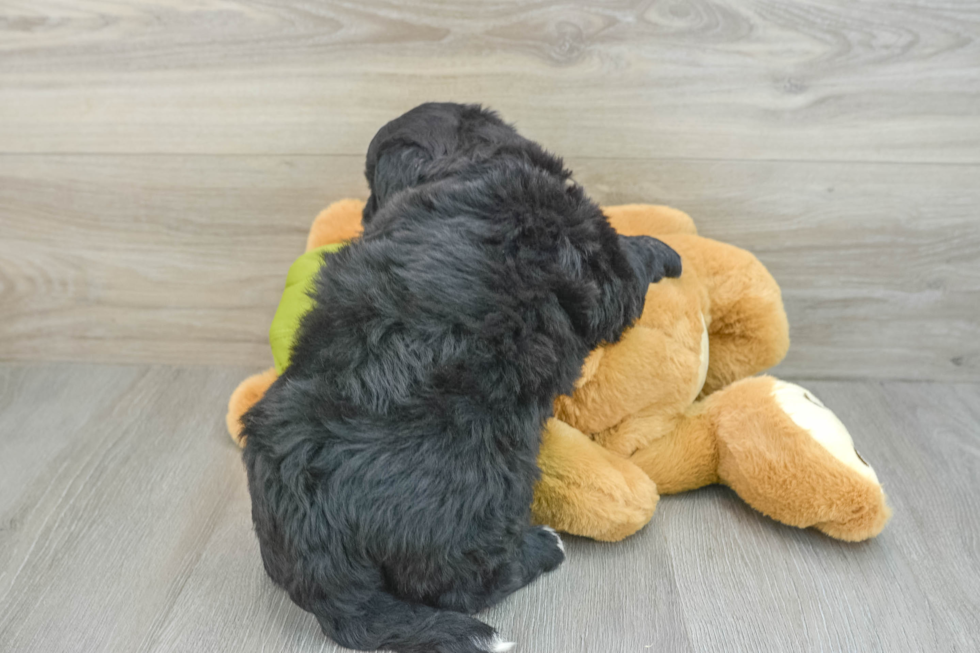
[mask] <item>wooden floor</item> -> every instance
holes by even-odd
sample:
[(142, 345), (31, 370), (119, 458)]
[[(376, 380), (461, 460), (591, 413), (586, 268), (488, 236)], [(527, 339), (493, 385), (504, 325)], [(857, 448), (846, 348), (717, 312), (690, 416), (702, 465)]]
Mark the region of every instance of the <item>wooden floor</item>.
[(362, 154), (381, 124), (424, 100), (484, 102), (567, 161), (590, 194), (602, 203), (665, 202), (691, 213), (703, 234), (750, 249), (767, 265), (783, 288), (794, 344), (777, 373), (810, 386), (839, 414), (886, 485), (896, 516), (879, 539), (855, 546), (773, 524), (718, 487), (664, 500), (646, 530), (616, 546), (571, 539), (568, 564), (484, 615), (527, 653), (617, 653), (655, 651), (980, 651), (980, 160), (980, 5), (971, 1), (727, 0), (489, 0), (477, 2), (258, 0), (0, 0), (0, 651), (333, 651), (311, 620), (271, 586), (261, 570), (239, 454), (222, 430), (225, 401), (240, 378), (270, 364), (266, 335), (289, 262), (300, 253), (311, 218), (332, 199), (365, 195)]
[[(976, 490), (980, 481), (980, 385), (866, 381), (811, 381), (806, 383), (850, 426), (864, 457), (876, 465), (896, 514), (879, 539), (853, 545), (774, 523), (748, 508), (732, 493), (719, 487), (663, 499), (651, 523), (639, 534), (617, 545), (568, 538), (568, 560), (563, 566), (482, 616), (530, 653), (599, 653), (711, 651), (975, 651), (980, 637), (980, 497)], [(0, 651), (47, 653), (62, 651), (298, 652), (339, 650), (323, 638), (314, 619), (293, 605), (265, 576), (250, 523), (248, 494), (239, 452), (224, 432), (219, 406), (246, 370), (221, 367), (117, 366), (86, 364), (5, 365), (0, 375)]]

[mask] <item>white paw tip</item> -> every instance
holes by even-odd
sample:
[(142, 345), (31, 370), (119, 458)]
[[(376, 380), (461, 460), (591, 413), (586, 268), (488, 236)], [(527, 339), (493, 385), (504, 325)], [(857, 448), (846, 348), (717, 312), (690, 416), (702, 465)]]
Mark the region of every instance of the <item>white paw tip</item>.
[(486, 643), (486, 646), (488, 653), (505, 653), (512, 650), (515, 646), (515, 642), (507, 642), (502, 640), (497, 636), (495, 635), (492, 640)]
[(548, 532), (554, 536), (557, 542), (557, 544), (562, 553), (566, 552), (565, 551), (565, 547), (563, 542), (560, 536), (554, 529), (549, 526), (542, 527)]

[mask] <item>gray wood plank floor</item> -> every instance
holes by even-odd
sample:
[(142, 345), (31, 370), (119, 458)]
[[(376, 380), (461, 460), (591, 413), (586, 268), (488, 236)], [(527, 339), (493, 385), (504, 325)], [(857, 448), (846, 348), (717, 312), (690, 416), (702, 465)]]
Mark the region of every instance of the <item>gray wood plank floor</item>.
[[(980, 408), (980, 385), (867, 381), (805, 382), (848, 424), (863, 455), (877, 467), (896, 514), (880, 538), (856, 546), (780, 525), (749, 510), (731, 491), (715, 487), (663, 500), (652, 522), (639, 534), (617, 545), (568, 538), (568, 563), (482, 616), (530, 653), (615, 653), (663, 651), (974, 651), (980, 641)], [(113, 366), (88, 364), (0, 364), (0, 651), (49, 653), (57, 651), (333, 651), (310, 616), (299, 610), (265, 578), (250, 525), (249, 502), (239, 454), (223, 431), (221, 408), (230, 390), (248, 370), (230, 367)]]

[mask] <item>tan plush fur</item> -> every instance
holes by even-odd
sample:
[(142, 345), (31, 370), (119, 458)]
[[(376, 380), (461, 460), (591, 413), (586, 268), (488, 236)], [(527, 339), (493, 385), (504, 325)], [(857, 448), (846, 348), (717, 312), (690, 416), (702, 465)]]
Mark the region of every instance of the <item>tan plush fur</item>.
[(719, 450), (718, 477), (751, 506), (777, 520), (800, 528), (813, 526), (833, 537), (855, 541), (875, 536), (881, 531), (891, 514), (880, 486), (845, 466), (792, 421), (773, 399), (773, 377), (743, 379), (711, 396), (708, 407)]
[(706, 395), (737, 380), (769, 368), (781, 361), (789, 348), (789, 326), (783, 306), (780, 290), (774, 279), (753, 254), (734, 246), (705, 238), (686, 235), (668, 235), (662, 239), (681, 254), (684, 264), (697, 270), (711, 301), (711, 320), (709, 332), (711, 351), (709, 370), (703, 391)]
[(579, 532), (598, 540), (617, 541), (635, 532), (650, 520), (658, 500), (657, 486), (642, 470), (628, 460), (603, 448), (579, 430), (557, 419), (548, 422), (544, 433), (538, 462), (543, 474), (536, 489), (532, 509), (535, 521), (568, 532)]
[(361, 215), (365, 202), (355, 199), (345, 199), (332, 204), (319, 213), (312, 225), (307, 239), (306, 252), (324, 245), (346, 241), (360, 234), (362, 230)]
[[(880, 532), (890, 513), (880, 486), (844, 465), (785, 413), (772, 395), (773, 378), (747, 378), (781, 361), (789, 346), (788, 326), (778, 286), (761, 263), (745, 250), (698, 236), (693, 221), (685, 213), (663, 206), (627, 205), (604, 209), (615, 229), (626, 235), (651, 235), (661, 238), (681, 254), (684, 273), (677, 279), (666, 279), (649, 287), (645, 313), (619, 343), (596, 349), (585, 362), (574, 394), (556, 400), (555, 417), (547, 423), (538, 460), (542, 473), (531, 510), (536, 521), (564, 531), (606, 541), (620, 540), (642, 528), (653, 515), (660, 494), (672, 494), (719, 482), (729, 485), (751, 506), (776, 520), (798, 527), (815, 527), (836, 539), (863, 540)], [(351, 238), (360, 233), (361, 201), (344, 199), (321, 212), (311, 229), (306, 249)], [(244, 380), (232, 396), (226, 420), (229, 432), (238, 442), (239, 419), (276, 378), (272, 369)]]
[(275, 368), (271, 367), (260, 373), (250, 376), (243, 381), (239, 385), (233, 392), (230, 398), (226, 415), (226, 425), (229, 433), (239, 446), (244, 447), (246, 441), (241, 435), (241, 426), (240, 419), (243, 414), (262, 397), (278, 376)]
[(787, 416), (772, 397), (774, 379), (764, 376), (741, 380), (717, 392), (685, 411), (677, 420), (676, 428), (632, 456), (631, 460), (658, 482), (660, 494), (672, 494), (716, 483), (726, 484), (751, 506), (779, 522), (803, 528), (812, 526), (836, 538), (855, 541), (875, 536), (880, 532), (891, 514), (880, 486), (843, 465)]

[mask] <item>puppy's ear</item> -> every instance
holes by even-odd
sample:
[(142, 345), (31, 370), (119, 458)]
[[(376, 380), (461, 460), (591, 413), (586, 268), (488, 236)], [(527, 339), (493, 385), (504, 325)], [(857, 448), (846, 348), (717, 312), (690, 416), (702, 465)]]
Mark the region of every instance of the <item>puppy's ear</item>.
[(362, 214), (362, 224), (368, 225), (375, 214), (394, 195), (403, 190), (417, 185), (423, 181), (425, 168), (432, 160), (431, 154), (423, 148), (416, 145), (402, 142), (397, 140), (372, 141), (368, 154), (365, 173), (371, 193)]
[(675, 250), (659, 239), (644, 235), (638, 236), (619, 236), (621, 244), (638, 279), (645, 285), (656, 283), (665, 277), (676, 278), (681, 275), (682, 266), (680, 257)]
[(366, 158), (365, 174), (371, 191), (371, 195), (361, 219), (367, 225), (375, 213), (383, 207), (392, 196), (423, 181), (426, 169), (435, 158), (445, 155), (453, 150), (458, 139), (458, 129), (461, 117), (467, 106), (450, 103), (424, 103), (387, 123), (376, 133), (369, 146)]
[(377, 196), (372, 192), (369, 196), (362, 210), (362, 224), (368, 224), (379, 208)]
[(560, 290), (556, 294), (562, 307), (571, 320), (573, 327), (591, 350), (603, 343), (617, 342), (624, 330), (634, 322), (642, 312), (647, 284), (645, 272), (642, 279), (633, 263), (634, 258), (597, 208), (593, 221), (592, 237), (579, 243), (569, 240), (563, 248), (558, 258), (563, 278)]

